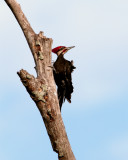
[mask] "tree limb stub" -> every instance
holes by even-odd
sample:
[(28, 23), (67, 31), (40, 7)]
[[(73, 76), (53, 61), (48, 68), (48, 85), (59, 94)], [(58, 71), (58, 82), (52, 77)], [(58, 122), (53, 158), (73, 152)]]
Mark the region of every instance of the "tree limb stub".
[(26, 71), (22, 69), (18, 74), (23, 84), (31, 97), (36, 104), (41, 114), (43, 119), (54, 151), (58, 153), (58, 156), (59, 160), (75, 160), (75, 158), (70, 145), (65, 129), (62, 119), (59, 106), (58, 98), (55, 84), (53, 76), (53, 72), (51, 67), (51, 57), (52, 39), (50, 38), (46, 38), (43, 34), (43, 32), (38, 33), (40, 34), (35, 34), (28, 21), (21, 9), (20, 5), (15, 1), (17, 0), (4, 0), (12, 11), (18, 22), (25, 36), (33, 56), (35, 63), (36, 67), (35, 67), (37, 74), (37, 78), (36, 78), (32, 75), (31, 75)]

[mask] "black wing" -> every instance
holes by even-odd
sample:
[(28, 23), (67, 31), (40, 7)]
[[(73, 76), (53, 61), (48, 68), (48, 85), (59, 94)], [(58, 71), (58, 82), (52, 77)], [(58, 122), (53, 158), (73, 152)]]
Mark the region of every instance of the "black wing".
[(57, 88), (59, 102), (60, 108), (61, 110), (62, 105), (66, 98), (68, 102), (71, 103), (71, 95), (73, 92), (72, 78), (71, 74), (76, 67), (73, 66), (73, 61), (70, 62), (63, 58), (64, 59), (60, 58), (62, 59), (57, 59), (57, 60), (54, 64), (54, 70), (53, 72), (55, 81), (58, 88), (58, 90)]

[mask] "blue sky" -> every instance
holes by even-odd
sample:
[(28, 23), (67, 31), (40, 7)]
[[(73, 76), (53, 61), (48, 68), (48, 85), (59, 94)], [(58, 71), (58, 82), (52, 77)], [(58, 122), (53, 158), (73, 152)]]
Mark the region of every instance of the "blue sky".
[[(73, 46), (77, 46), (65, 55), (66, 59), (74, 60), (74, 64), (77, 68), (73, 73), (73, 77), (74, 91), (71, 105), (67, 102), (63, 105), (62, 114), (66, 129), (72, 148), (77, 160), (128, 160), (128, 71), (128, 23), (127, 19), (128, 15), (128, 1), (124, 0), (99, 0), (95, 1), (83, 0), (60, 0), (45, 1), (39, 0), (35, 1), (31, 0), (24, 1), (18, 0), (33, 29), (38, 33), (42, 30), (47, 37), (53, 38), (53, 47), (60, 45)], [(52, 151), (52, 148), (41, 117), (34, 103), (29, 96), (16, 73), (21, 69), (26, 69), (30, 73), (36, 75), (34, 69), (34, 62), (32, 56), (22, 32), (14, 17), (4, 1), (0, 1), (0, 41), (1, 47), (0, 70), (1, 77), (0, 82), (0, 142), (0, 160), (24, 160), (29, 159), (33, 160), (38, 159), (53, 160), (57, 160), (57, 154)], [(53, 61), (57, 57), (53, 55)]]

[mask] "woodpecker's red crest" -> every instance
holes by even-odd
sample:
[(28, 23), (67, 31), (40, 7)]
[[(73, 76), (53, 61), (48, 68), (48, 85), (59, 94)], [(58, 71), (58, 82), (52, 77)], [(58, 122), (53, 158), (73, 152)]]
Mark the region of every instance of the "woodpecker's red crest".
[(69, 50), (75, 47), (76, 46), (67, 47), (63, 46), (59, 46), (57, 47), (53, 49), (52, 48), (52, 52), (58, 55), (59, 57), (60, 54), (64, 54)]

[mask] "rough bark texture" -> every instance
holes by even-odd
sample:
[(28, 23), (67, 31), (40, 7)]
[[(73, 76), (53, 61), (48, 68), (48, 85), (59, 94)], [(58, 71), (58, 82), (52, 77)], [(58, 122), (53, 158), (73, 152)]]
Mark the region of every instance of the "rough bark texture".
[(22, 29), (27, 41), (30, 48), (35, 61), (36, 67), (35, 67), (37, 74), (37, 78), (36, 78), (23, 69), (18, 72), (19, 77), (20, 77), (23, 84), (26, 88), (31, 97), (36, 104), (41, 114), (43, 119), (54, 151), (58, 153), (58, 156), (59, 160), (75, 160), (75, 158), (72, 151), (65, 129), (62, 119), (59, 107), (58, 99), (57, 95), (56, 88), (53, 76), (53, 72), (51, 66), (51, 54), (52, 40), (51, 38), (47, 38), (43, 36), (43, 32), (38, 33), (40, 34), (35, 34), (35, 33), (31, 27), (27, 19), (23, 13), (19, 4), (14, 0), (5, 0), (5, 1), (12, 11)]

